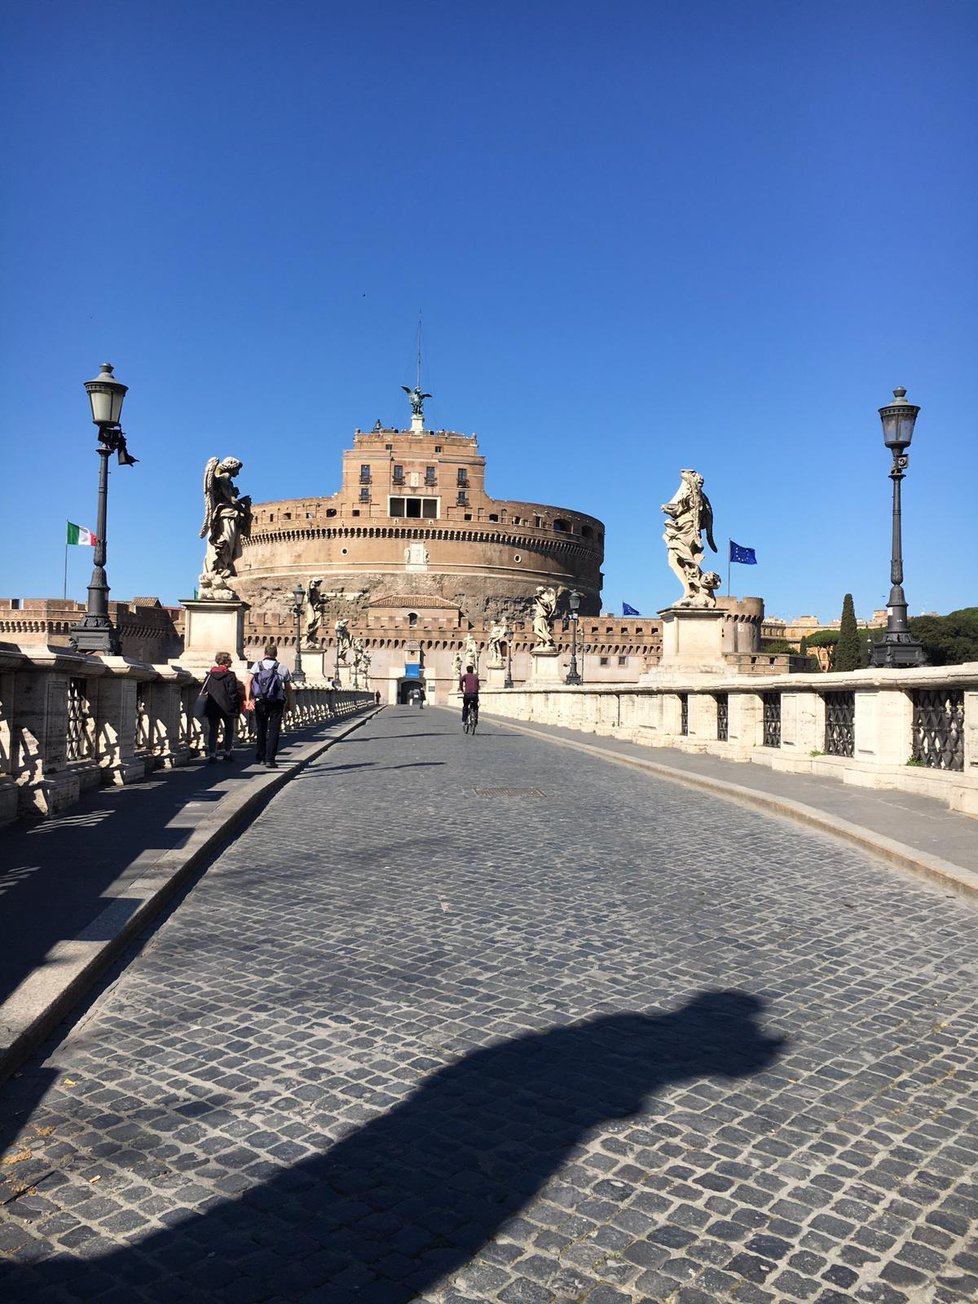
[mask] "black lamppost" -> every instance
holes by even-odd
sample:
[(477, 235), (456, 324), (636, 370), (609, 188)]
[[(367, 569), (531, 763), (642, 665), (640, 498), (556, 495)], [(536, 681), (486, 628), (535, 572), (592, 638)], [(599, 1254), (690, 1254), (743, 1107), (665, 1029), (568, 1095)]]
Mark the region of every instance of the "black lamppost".
[(105, 568), (107, 552), (106, 534), (107, 524), (108, 462), (111, 452), (116, 452), (119, 466), (133, 465), (136, 460), (129, 455), (120, 422), (123, 403), (128, 387), (114, 378), (112, 364), (102, 363), (99, 377), (84, 383), (89, 397), (93, 422), (99, 429), (97, 452), (100, 458), (95, 554), (93, 571), (89, 586), (86, 614), (81, 623), (71, 629), (71, 646), (82, 652), (118, 655), (120, 650), (119, 636), (110, 619), (108, 607), (109, 588)]
[(294, 600), (291, 608), (295, 621), (295, 649), (294, 666), (292, 674), (293, 683), (303, 683), (305, 678), (302, 668), (301, 652), (302, 620), (305, 608), (306, 592), (298, 580), (292, 594)]
[(504, 688), (510, 688), (514, 687), (512, 675), (512, 644), (515, 633), (515, 629), (508, 629), (507, 648), (507, 660), (506, 671), (503, 684)]
[(570, 664), (565, 680), (565, 684), (582, 684), (582, 678), (578, 671), (577, 658), (577, 627), (581, 595), (575, 588), (568, 593), (572, 639), (572, 646)]
[(919, 407), (906, 401), (906, 389), (899, 387), (894, 390), (894, 401), (879, 410), (883, 428), (884, 443), (892, 452), (893, 464), (889, 474), (893, 483), (892, 514), (891, 588), (887, 604), (887, 626), (884, 638), (872, 648), (871, 663), (874, 667), (910, 667), (922, 665), (926, 660), (922, 647), (910, 630), (907, 618), (907, 603), (903, 589), (903, 570), (901, 524), (901, 483), (909, 461), (906, 451), (910, 445)]

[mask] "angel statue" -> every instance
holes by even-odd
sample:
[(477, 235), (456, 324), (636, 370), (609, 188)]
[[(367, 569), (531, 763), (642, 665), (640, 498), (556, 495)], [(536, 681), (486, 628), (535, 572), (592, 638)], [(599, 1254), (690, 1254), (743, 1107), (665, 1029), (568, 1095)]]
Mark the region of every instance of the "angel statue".
[(348, 622), (344, 617), (335, 622), (335, 633), (338, 652), (337, 657), (338, 662), (348, 664), (348, 654), (352, 646), (352, 639), (348, 627)]
[(465, 665), (478, 666), (479, 654), (478, 644), (473, 633), (469, 633), (466, 637), (464, 648), (464, 655)]
[(311, 646), (315, 645), (318, 635), (323, 611), (324, 601), (321, 591), (323, 577), (318, 577), (310, 580), (305, 600), (306, 607), (305, 611), (306, 621), (305, 637), (307, 645)]
[(402, 385), (402, 388), (407, 395), (411, 404), (412, 416), (417, 417), (423, 417), (423, 403), (425, 399), (434, 396), (429, 393), (422, 392), (419, 385), (413, 388)]
[(241, 539), (250, 532), (251, 516), (251, 497), (239, 497), (234, 479), (243, 467), (241, 461), (231, 457), (221, 460), (213, 456), (206, 464), (203, 483), (205, 514), (199, 537), (207, 539), (204, 569), (199, 579), (199, 597), (204, 600), (237, 600), (228, 582), (236, 574), (234, 563), (241, 554)]
[(683, 596), (674, 605), (678, 607), (712, 608), (716, 606), (715, 589), (721, 584), (717, 572), (703, 572), (700, 565), (705, 553), (701, 535), (705, 533), (707, 542), (713, 551), (717, 551), (712, 532), (713, 513), (710, 501), (703, 491), (704, 478), (692, 469), (683, 469), (680, 484), (675, 494), (661, 509), (666, 515), (663, 538), (668, 550), (668, 564), (683, 585)]
[(555, 614), (559, 597), (558, 591), (553, 587), (538, 586), (535, 594), (532, 627), (538, 643), (531, 651), (535, 654), (556, 654), (557, 649), (552, 635), (551, 624)]
[(503, 664), (503, 658), (502, 647), (504, 642), (508, 643), (510, 636), (507, 619), (503, 618), (493, 624), (488, 636), (487, 648), (490, 666), (498, 667)]

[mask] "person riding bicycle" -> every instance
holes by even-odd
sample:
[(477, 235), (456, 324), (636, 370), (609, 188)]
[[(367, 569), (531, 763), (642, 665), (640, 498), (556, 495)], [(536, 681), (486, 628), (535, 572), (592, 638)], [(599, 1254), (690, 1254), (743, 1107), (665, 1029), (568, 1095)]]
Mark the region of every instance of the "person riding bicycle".
[(472, 664), (466, 666), (465, 673), (459, 678), (459, 688), (462, 694), (462, 721), (463, 725), (467, 722), (470, 708), (474, 705), (478, 715), (480, 681), (477, 672), (476, 674)]

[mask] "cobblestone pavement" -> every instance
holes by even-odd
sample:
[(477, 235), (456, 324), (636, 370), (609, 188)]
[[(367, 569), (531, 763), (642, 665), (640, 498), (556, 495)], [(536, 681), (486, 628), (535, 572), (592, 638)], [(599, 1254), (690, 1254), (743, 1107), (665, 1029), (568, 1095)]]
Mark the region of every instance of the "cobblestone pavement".
[(447, 711), (389, 709), (300, 774), (225, 853), (71, 1030), (1, 1089), (7, 1198), (0, 1233), (2, 1299), (235, 1302), (593, 1304), (803, 1301), (931, 1304), (978, 1299), (976, 1043), (978, 912), (830, 840), (726, 802), (488, 724), (467, 739)]

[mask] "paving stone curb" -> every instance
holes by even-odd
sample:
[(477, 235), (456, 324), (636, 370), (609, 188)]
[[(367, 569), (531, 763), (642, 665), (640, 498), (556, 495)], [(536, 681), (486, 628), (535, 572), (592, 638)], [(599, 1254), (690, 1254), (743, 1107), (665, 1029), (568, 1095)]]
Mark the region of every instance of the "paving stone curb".
[(971, 870), (835, 816), (805, 803), (727, 781), (671, 767), (660, 762), (611, 751), (598, 745), (560, 737), (505, 717), (491, 717), (494, 724), (503, 724), (527, 735), (602, 758), (607, 761), (646, 771), (668, 781), (693, 787), (806, 825), (876, 855), (892, 866), (928, 879), (955, 895), (978, 903), (978, 876)]
[(221, 842), (248, 820), (301, 769), (378, 714), (376, 708), (344, 722), (336, 733), (297, 746), (294, 757), (281, 758), (279, 771), (258, 771), (242, 791), (227, 792), (218, 803), (202, 806), (193, 830), (181, 848), (162, 851), (151, 869), (127, 886), (125, 898), (113, 901), (74, 938), (60, 942), (49, 952), (46, 964), (34, 970), (0, 1006), (0, 1083), (11, 1076), (90, 988), (127, 945), (152, 922), (190, 874), (206, 862)]

